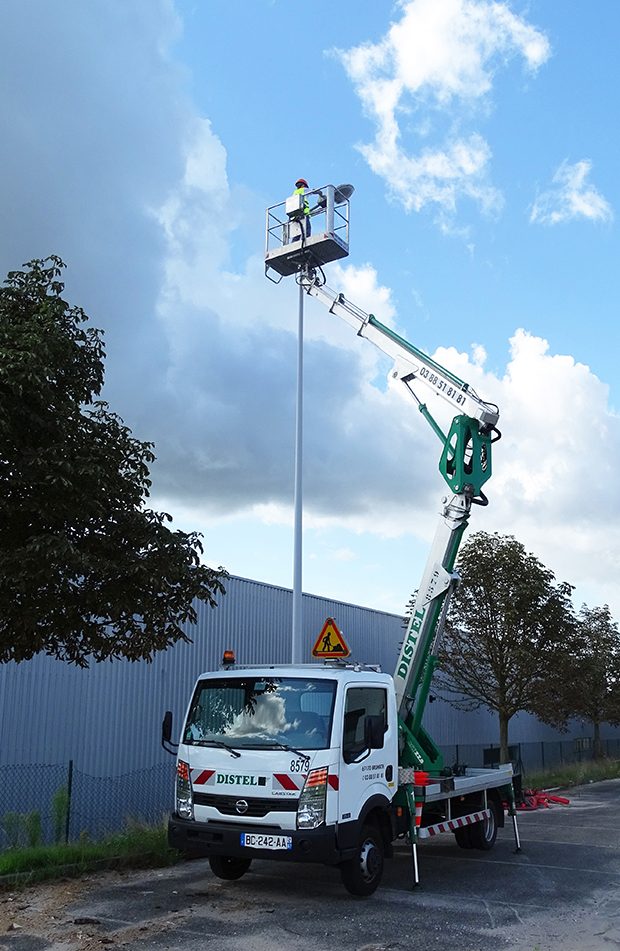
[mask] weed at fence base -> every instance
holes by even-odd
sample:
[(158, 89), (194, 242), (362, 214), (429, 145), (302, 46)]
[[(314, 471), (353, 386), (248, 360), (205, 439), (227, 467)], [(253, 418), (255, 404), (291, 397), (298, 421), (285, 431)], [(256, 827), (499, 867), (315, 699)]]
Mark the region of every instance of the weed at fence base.
[(179, 860), (179, 853), (168, 847), (166, 829), (163, 824), (148, 826), (132, 821), (124, 832), (108, 836), (100, 842), (90, 842), (86, 837), (75, 843), (12, 849), (0, 854), (0, 888), (14, 887), (52, 878), (81, 876), (87, 872), (124, 868), (159, 867), (173, 864)]
[(581, 763), (563, 767), (557, 767), (546, 771), (526, 774), (527, 785), (536, 788), (547, 789), (551, 787), (566, 788), (620, 777), (620, 760), (614, 759), (585, 761)]
[(0, 828), (4, 834), (9, 849), (16, 849), (24, 846), (35, 847), (42, 843), (42, 824), (41, 813), (35, 810), (29, 813), (21, 813), (10, 811), (4, 814), (0, 819)]

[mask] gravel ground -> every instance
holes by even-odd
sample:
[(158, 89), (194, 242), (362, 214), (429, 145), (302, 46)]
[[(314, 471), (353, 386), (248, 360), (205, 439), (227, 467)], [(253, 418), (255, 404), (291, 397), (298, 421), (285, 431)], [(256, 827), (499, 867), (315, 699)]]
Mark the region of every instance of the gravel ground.
[(0, 951), (100, 951), (106, 949), (213, 951), (303, 951), (404, 951), (411, 948), (469, 951), (603, 951), (620, 947), (620, 779), (570, 790), (571, 804), (519, 815), (522, 851), (515, 855), (511, 826), (503, 828), (494, 849), (488, 853), (460, 850), (450, 834), (423, 844), (420, 849), (421, 886), (412, 890), (409, 851), (399, 847), (395, 859), (387, 863), (384, 884), (371, 899), (355, 900), (343, 890), (337, 869), (256, 861), (246, 876), (235, 883), (216, 880), (205, 861), (187, 862), (173, 868), (123, 873), (109, 872), (0, 894)]

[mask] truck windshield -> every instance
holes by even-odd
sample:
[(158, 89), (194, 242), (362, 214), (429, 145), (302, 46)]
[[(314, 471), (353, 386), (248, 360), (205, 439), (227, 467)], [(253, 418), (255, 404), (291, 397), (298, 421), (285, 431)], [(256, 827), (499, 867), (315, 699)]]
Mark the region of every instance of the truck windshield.
[(237, 749), (248, 748), (267, 748), (285, 744), (301, 751), (329, 748), (336, 684), (334, 680), (297, 678), (226, 676), (221, 678), (200, 680), (194, 694), (183, 734), (183, 740), (186, 744), (222, 741)]

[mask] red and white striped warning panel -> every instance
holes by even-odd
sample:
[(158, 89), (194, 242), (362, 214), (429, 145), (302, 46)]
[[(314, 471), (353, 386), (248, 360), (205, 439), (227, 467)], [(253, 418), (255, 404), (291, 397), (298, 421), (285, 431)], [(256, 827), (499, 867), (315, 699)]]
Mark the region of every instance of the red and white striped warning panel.
[(273, 774), (273, 789), (280, 791), (282, 790), (299, 792), (303, 787), (305, 780), (305, 774), (297, 773), (298, 774), (281, 773)]
[[(306, 774), (277, 773), (279, 774), (273, 774), (273, 790), (297, 791), (301, 792), (305, 782)], [(339, 778), (337, 774), (329, 774), (327, 778), (328, 786), (336, 791), (339, 787)]]
[(490, 809), (484, 809), (482, 811), (449, 820), (419, 829), (418, 834), (420, 838), (425, 838), (446, 832), (453, 832), (462, 827), (487, 819), (490, 815)]
[[(208, 769), (191, 769), (191, 781), (193, 786), (204, 787), (219, 787), (236, 790), (243, 788), (244, 792), (251, 793), (250, 787), (261, 787), (269, 790), (270, 782), (268, 777), (257, 777), (250, 774), (235, 774)], [(271, 775), (271, 791), (275, 794), (299, 795), (304, 786), (307, 773), (279, 773)], [(337, 774), (329, 774), (327, 778), (328, 787), (337, 791), (339, 787), (339, 778)]]
[(191, 779), (192, 785), (215, 785), (215, 770), (209, 769), (199, 770), (201, 769), (191, 769)]

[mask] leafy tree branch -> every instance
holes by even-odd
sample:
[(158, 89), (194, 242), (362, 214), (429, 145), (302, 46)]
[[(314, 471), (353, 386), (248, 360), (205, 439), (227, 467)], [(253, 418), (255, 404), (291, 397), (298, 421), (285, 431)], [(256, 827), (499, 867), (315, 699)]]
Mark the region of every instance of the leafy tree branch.
[(178, 640), (189, 641), (183, 625), (196, 621), (196, 600), (215, 606), (224, 589), (226, 571), (201, 564), (202, 546), (199, 534), (170, 530), (170, 516), (145, 507), (151, 485), (149, 468), (155, 459), (152, 443), (139, 441), (99, 397), (103, 386), (105, 353), (102, 331), (88, 326), (85, 312), (63, 300), (62, 260), (53, 256), (28, 263), (23, 271), (10, 272), (0, 293), (0, 662), (24, 660), (42, 652), (79, 665), (110, 658), (148, 659)]

